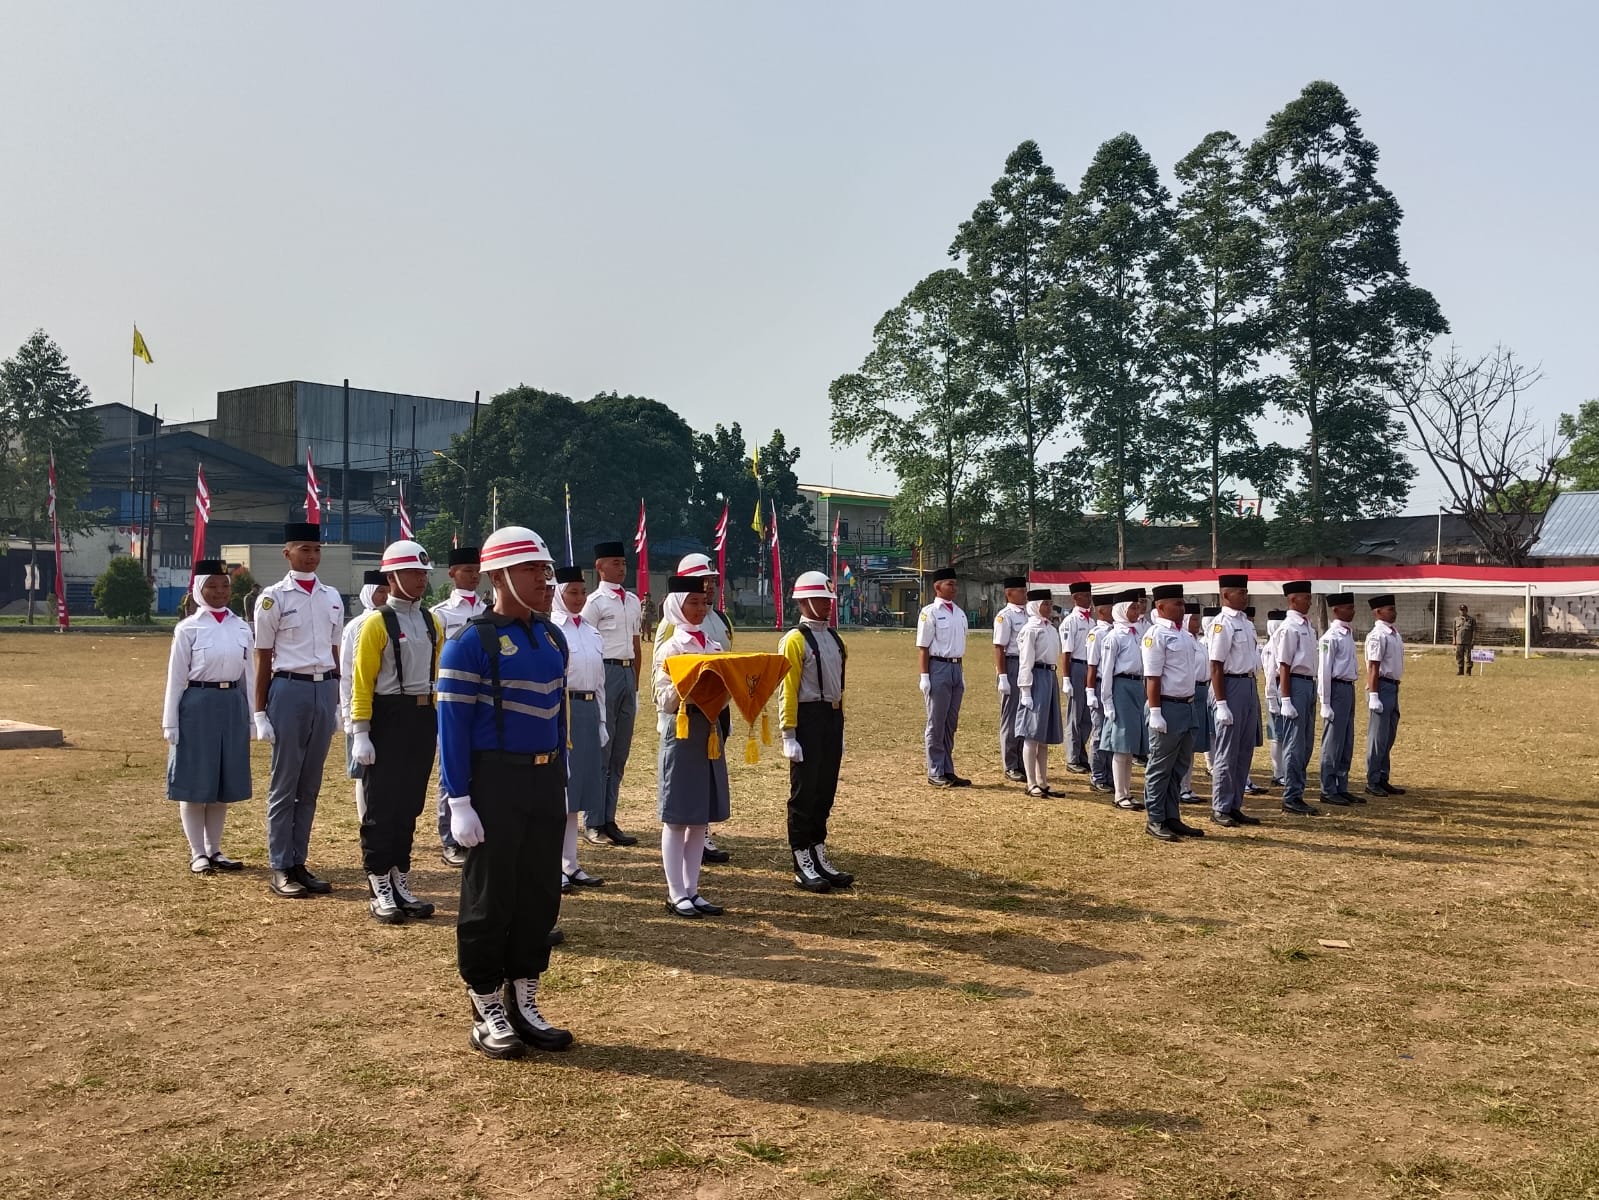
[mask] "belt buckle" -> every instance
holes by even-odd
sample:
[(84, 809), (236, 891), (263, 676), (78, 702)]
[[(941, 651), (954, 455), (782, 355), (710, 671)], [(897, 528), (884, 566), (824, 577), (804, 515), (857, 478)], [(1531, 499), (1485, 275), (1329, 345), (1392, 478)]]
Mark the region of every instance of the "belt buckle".
[(235, 686), (235, 683), (231, 681), (222, 681), (217, 684), (217, 686), (222, 689), (229, 689)]
[(831, 707), (833, 710), (837, 710), (841, 709), (841, 700), (830, 701)]
[(426, 706), (432, 703), (432, 699), (431, 695), (423, 694), (416, 695), (416, 702), (417, 706)]
[(313, 672), (310, 676), (311, 682), (322, 682), (325, 676), (325, 673), (321, 672)]

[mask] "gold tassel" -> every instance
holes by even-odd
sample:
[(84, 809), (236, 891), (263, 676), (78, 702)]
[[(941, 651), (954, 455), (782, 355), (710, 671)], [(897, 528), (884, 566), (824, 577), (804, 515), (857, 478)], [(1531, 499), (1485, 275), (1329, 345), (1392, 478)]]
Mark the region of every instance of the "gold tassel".
[(760, 759), (759, 750), (755, 737), (751, 736), (746, 740), (745, 759), (746, 764), (757, 764)]
[(761, 716), (762, 732), (762, 740), (763, 744), (770, 746), (772, 743), (769, 715), (764, 709)]
[(678, 710), (675, 723), (675, 735), (678, 740), (686, 740), (689, 734), (689, 717), (686, 702)]
[(711, 760), (718, 759), (721, 755), (721, 747), (717, 729), (713, 722), (708, 737), (707, 748), (707, 757)]

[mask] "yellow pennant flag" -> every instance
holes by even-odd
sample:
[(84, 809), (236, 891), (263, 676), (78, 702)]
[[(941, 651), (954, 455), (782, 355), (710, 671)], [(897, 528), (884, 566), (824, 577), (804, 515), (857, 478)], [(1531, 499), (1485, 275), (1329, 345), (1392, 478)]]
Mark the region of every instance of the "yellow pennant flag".
[(143, 360), (148, 364), (153, 364), (153, 360), (146, 343), (135, 324), (133, 334), (132, 352), (135, 357)]
[(757, 447), (752, 450), (752, 474), (758, 481), (759, 477), (759, 449)]
[(751, 528), (759, 536), (764, 537), (763, 510), (762, 502), (758, 499), (757, 504), (751, 524)]

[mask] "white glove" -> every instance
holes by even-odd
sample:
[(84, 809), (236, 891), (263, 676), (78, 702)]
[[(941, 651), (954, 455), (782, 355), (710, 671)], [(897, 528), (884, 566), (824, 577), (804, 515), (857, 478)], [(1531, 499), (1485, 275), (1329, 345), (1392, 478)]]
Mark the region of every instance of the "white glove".
[(1012, 690), (1011, 683), (1007, 675), (1000, 673), (997, 677), (997, 689), (1000, 696), (1008, 696)]
[(342, 721), (343, 732), (348, 736), (354, 736), (354, 721), (346, 716)]
[(270, 744), (275, 743), (275, 732), (266, 712), (258, 711), (253, 714), (256, 740), (265, 742)]
[(180, 738), (178, 728), (174, 727), (164, 727), (162, 731), (163, 739), (171, 745), (169, 746), (176, 747), (179, 743)]
[(1061, 690), (1063, 695), (1069, 695), (1071, 691), (1071, 682), (1069, 674), (1064, 674), (1061, 679)]
[(1333, 707), (1331, 705), (1323, 703), (1320, 707), (1320, 713), (1322, 720), (1330, 722), (1334, 720), (1335, 715)]
[(1021, 707), (1029, 709), (1033, 708), (1033, 703), (1032, 690), (1031, 685), (1019, 688), (1019, 702)]
[(1280, 701), (1274, 697), (1269, 696), (1266, 698), (1267, 710), (1270, 715), (1279, 715), (1280, 711)]
[(1298, 716), (1297, 708), (1289, 697), (1284, 696), (1280, 703), (1280, 715), (1290, 720), (1295, 720)]
[(1214, 724), (1219, 728), (1227, 728), (1233, 726), (1234, 718), (1227, 701), (1218, 701), (1214, 707)]
[(803, 762), (804, 757), (802, 749), (794, 732), (784, 730), (782, 734), (782, 752), (783, 756), (793, 762)]
[(354, 760), (358, 765), (369, 766), (375, 762), (375, 748), (367, 732), (354, 732), (351, 751)]
[(1380, 713), (1384, 711), (1384, 706), (1378, 692), (1368, 692), (1368, 707), (1371, 712)]
[(1112, 693), (1106, 693), (1101, 699), (1101, 707), (1104, 721), (1109, 722), (1114, 722), (1116, 718), (1115, 714), (1116, 712)]
[(1148, 718), (1150, 731), (1166, 734), (1168, 730), (1168, 726), (1162, 710), (1156, 706), (1149, 709)]
[(931, 685), (931, 678), (929, 673), (922, 673), (919, 678), (919, 689), (924, 697), (924, 699), (930, 697)]
[(600, 724), (599, 737), (599, 744), (603, 749), (609, 742), (610, 738), (607, 724), (602, 720)]
[(469, 796), (446, 796), (450, 814), (450, 831), (452, 839), (460, 846), (466, 848), (474, 847), (482, 843), (485, 835), (481, 822), (473, 807)]
[(674, 719), (673, 715), (665, 712), (659, 712), (657, 719), (656, 726), (658, 735), (664, 735), (672, 725)]
[(1100, 701), (1095, 688), (1086, 688), (1086, 698), (1087, 704), (1090, 709), (1095, 709), (1100, 708)]

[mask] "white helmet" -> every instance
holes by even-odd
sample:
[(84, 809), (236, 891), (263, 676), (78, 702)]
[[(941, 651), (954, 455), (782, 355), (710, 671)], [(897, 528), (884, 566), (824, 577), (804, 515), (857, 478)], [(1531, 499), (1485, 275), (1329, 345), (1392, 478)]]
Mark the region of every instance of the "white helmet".
[(698, 577), (711, 576), (716, 574), (715, 570), (708, 555), (701, 553), (693, 553), (683, 557), (678, 564), (676, 574), (685, 577)]
[(432, 565), (427, 550), (414, 540), (400, 540), (389, 545), (384, 551), (379, 569), (385, 573), (414, 569), (430, 570)]
[(809, 571), (802, 574), (796, 579), (791, 596), (793, 600), (810, 599), (834, 599), (835, 593), (832, 582), (827, 575), (819, 571)]
[(493, 532), (482, 545), (480, 557), (481, 570), (487, 572), (530, 562), (553, 563), (553, 559), (544, 541), (537, 533), (526, 527), (506, 526)]

